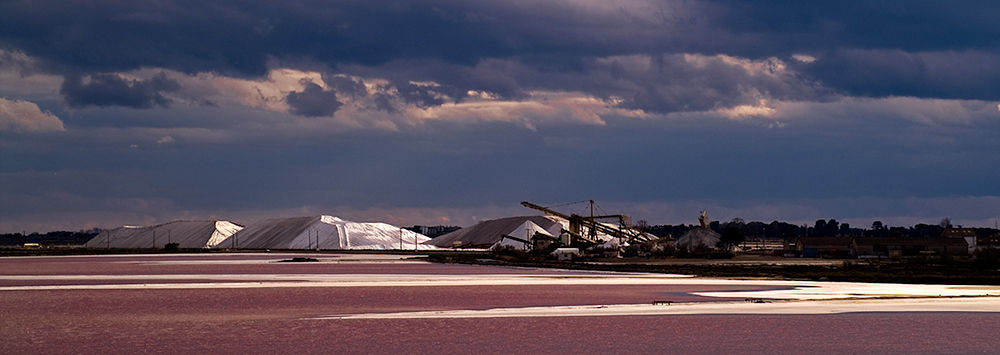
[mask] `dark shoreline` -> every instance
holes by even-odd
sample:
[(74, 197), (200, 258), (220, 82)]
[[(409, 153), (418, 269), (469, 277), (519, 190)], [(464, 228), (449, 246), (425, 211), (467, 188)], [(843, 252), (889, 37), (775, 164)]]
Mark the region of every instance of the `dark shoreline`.
[[(841, 260), (832, 265), (796, 263), (804, 259), (793, 258), (743, 263), (714, 262), (703, 259), (604, 259), (584, 261), (526, 260), (508, 258), (498, 259), (493, 253), (476, 251), (450, 251), (350, 250), (270, 250), (275, 253), (319, 254), (384, 254), (409, 255), (432, 262), (483, 265), (566, 269), (575, 270), (677, 274), (733, 279), (761, 279), (918, 284), (991, 285), (1000, 285), (1000, 271), (996, 268), (983, 268), (968, 260), (937, 262), (925, 260), (875, 261)], [(0, 248), (0, 257), (35, 256), (168, 254), (249, 253), (267, 253), (261, 250), (182, 249), (169, 252), (161, 249), (48, 248), (32, 249), (14, 248)]]
[(848, 259), (841, 265), (778, 264), (772, 263), (735, 264), (729, 263), (695, 263), (701, 260), (692, 260), (688, 263), (681, 259), (676, 259), (669, 263), (645, 263), (629, 261), (590, 262), (541, 260), (505, 260), (488, 258), (451, 257), (444, 255), (430, 255), (427, 260), (434, 262), (487, 265), (567, 269), (576, 270), (678, 274), (731, 279), (762, 279), (886, 283), (924, 284), (989, 285), (1000, 285), (1000, 270), (978, 268), (970, 262), (964, 261), (945, 264), (937, 264), (914, 261), (891, 262), (887, 261), (863, 262)]

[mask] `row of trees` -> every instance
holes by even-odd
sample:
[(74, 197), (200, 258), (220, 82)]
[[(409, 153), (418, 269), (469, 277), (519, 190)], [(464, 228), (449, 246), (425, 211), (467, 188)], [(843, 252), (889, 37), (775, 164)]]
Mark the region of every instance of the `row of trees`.
[(42, 245), (80, 245), (84, 244), (95, 236), (99, 234), (101, 230), (97, 228), (86, 230), (81, 230), (76, 232), (66, 231), (56, 231), (44, 233), (32, 233), (28, 234), (22, 233), (18, 233), (0, 234), (0, 246), (15, 246), (24, 245), (24, 243), (38, 243)]
[[(813, 226), (799, 225), (776, 221), (769, 223), (755, 221), (747, 222), (740, 218), (735, 218), (727, 222), (712, 221), (709, 227), (721, 235), (725, 235), (729, 228), (734, 228), (747, 238), (759, 239), (781, 239), (804, 236), (827, 237), (843, 236), (848, 237), (938, 237), (947, 228), (953, 227), (950, 220), (946, 218), (936, 225), (918, 224), (910, 227), (894, 226), (887, 226), (880, 221), (875, 221), (870, 228), (855, 228), (847, 223), (841, 223), (833, 219), (825, 220), (821, 219), (816, 221)], [(658, 237), (679, 237), (691, 229), (700, 225), (649, 225), (644, 221), (640, 221), (635, 225), (645, 231)], [(992, 228), (973, 228), (980, 237), (996, 236), (1000, 230)]]

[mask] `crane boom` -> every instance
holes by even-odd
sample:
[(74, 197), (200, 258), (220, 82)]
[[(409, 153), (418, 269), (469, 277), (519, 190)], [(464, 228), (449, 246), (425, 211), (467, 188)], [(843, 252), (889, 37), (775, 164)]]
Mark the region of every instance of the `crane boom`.
[[(540, 211), (547, 214), (567, 220), (570, 225), (570, 229), (566, 231), (575, 237), (594, 244), (602, 244), (599, 241), (582, 236), (581, 227), (585, 227), (591, 231), (591, 237), (596, 237), (596, 231), (610, 236), (622, 238), (627, 238), (630, 242), (640, 237), (642, 233), (636, 233), (629, 228), (629, 217), (625, 215), (614, 215), (585, 217), (574, 214), (567, 215), (548, 208), (525, 201), (521, 203), (526, 207)], [(619, 229), (617, 229), (596, 221), (598, 219), (604, 219), (606, 218), (618, 218), (621, 225)]]
[(571, 217), (545, 207), (528, 202), (524, 201), (521, 204), (529, 208), (533, 209), (558, 217), (569, 220)]

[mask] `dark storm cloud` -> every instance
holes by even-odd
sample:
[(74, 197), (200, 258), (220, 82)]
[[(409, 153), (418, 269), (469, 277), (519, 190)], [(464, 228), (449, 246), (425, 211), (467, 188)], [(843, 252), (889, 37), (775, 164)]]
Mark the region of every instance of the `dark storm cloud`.
[(149, 80), (126, 79), (114, 74), (96, 74), (83, 77), (67, 77), (60, 90), (69, 105), (78, 108), (97, 106), (119, 106), (144, 109), (156, 106), (166, 107), (171, 101), (162, 94), (179, 90), (180, 86), (176, 81), (166, 78), (165, 74), (161, 73)]
[(469, 5), (441, 3), (373, 3), (366, 1), (291, 1), (280, 4), (237, 1), (106, 1), (68, 3), (59, 1), (7, 2), (0, 4), (0, 42), (51, 62), (54, 68), (68, 68), (90, 72), (126, 71), (144, 66), (153, 66), (189, 72), (209, 71), (256, 76), (265, 74), (269, 58), (308, 57), (327, 63), (350, 63), (377, 64), (400, 58), (440, 58), (453, 62), (473, 63), (480, 58), (512, 53), (514, 48), (505, 42), (504, 24), (477, 18), (474, 14), (488, 9), (462, 9)]
[[(386, 75), (399, 78), (406, 73), (422, 78), (435, 78), (441, 87), (419, 88), (424, 91), (445, 92), (463, 97), (461, 90), (486, 91), (504, 100), (520, 100), (528, 97), (530, 91), (540, 90), (556, 92), (563, 91), (581, 92), (607, 100), (614, 98), (623, 100), (618, 107), (657, 113), (688, 111), (701, 111), (744, 104), (757, 104), (761, 98), (795, 101), (830, 101), (835, 92), (822, 86), (816, 81), (800, 73), (802, 66), (790, 59), (771, 58), (753, 61), (731, 57), (688, 55), (634, 55), (599, 58), (580, 58), (573, 69), (555, 70), (549, 65), (533, 65), (534, 60), (517, 57), (505, 60), (496, 59), (484, 60), (474, 67), (440, 64), (422, 65), (416, 70), (397, 62), (375, 68), (345, 68), (366, 75)], [(397, 85), (403, 93), (407, 85)]]
[(633, 63), (646, 58), (613, 58), (592, 62), (586, 78), (602, 78), (588, 85), (592, 91), (603, 97), (618, 96), (625, 100), (621, 107), (639, 109), (654, 112), (702, 111), (745, 104), (755, 104), (762, 99), (773, 99), (795, 101), (824, 101), (831, 94), (811, 80), (800, 76), (786, 62), (776, 58), (754, 61), (745, 60), (739, 61), (734, 57), (665, 55), (649, 58), (648, 66)]
[[(110, 73), (150, 67), (178, 70), (187, 73), (212, 72), (230, 76), (263, 76), (275, 63), (311, 60), (331, 68), (396, 66), (410, 68), (386, 78), (395, 84), (407, 102), (433, 106), (440, 101), (425, 89), (408, 87), (408, 81), (432, 81), (449, 84), (433, 90), (460, 99), (467, 90), (488, 91), (513, 100), (527, 98), (526, 92), (540, 88), (627, 97), (631, 107), (663, 112), (710, 107), (717, 98), (743, 89), (726, 80), (735, 74), (695, 70), (664, 59), (679, 53), (722, 54), (759, 60), (802, 53), (820, 58), (814, 67), (795, 72), (806, 78), (783, 78), (787, 83), (752, 83), (774, 97), (798, 98), (801, 86), (821, 82), (826, 88), (854, 95), (910, 95), (929, 97), (996, 99), (1000, 71), (995, 60), (966, 63), (984, 68), (971, 74), (965, 67), (921, 67), (918, 52), (942, 53), (976, 51), (990, 55), (1000, 44), (1000, 7), (993, 2), (881, 1), (806, 2), (779, 0), (755, 1), (623, 1), (608, 3), (423, 1), (419, 2), (291, 0), (280, 4), (239, 1), (133, 1), (99, 0), (84, 3), (42, 0), (0, 3), (0, 45), (41, 59), (52, 73)], [(591, 68), (592, 59), (624, 55), (652, 55), (659, 71), (638, 75)], [(415, 68), (436, 62), (445, 72)], [(883, 71), (902, 57), (903, 64)], [(385, 78), (387, 73), (374, 72), (370, 77)]]
[(366, 88), (363, 83), (341, 76), (324, 76), (324, 82), (334, 91), (344, 94), (354, 96), (363, 96), (367, 94)]
[(708, 0), (707, 3), (713, 4), (717, 14), (712, 17), (712, 23), (731, 33), (742, 34), (758, 45), (769, 47), (771, 51), (796, 47), (802, 50), (844, 48), (888, 48), (909, 51), (929, 51), (986, 49), (993, 50), (1000, 45), (1000, 26), (996, 20), (1000, 13), (1000, 8), (995, 1), (983, 0), (957, 2), (940, 0), (909, 1), (905, 0), (873, 1), (857, 0), (818, 2), (787, 0)]
[(396, 86), (399, 91), (400, 95), (407, 103), (411, 103), (418, 107), (425, 108), (433, 106), (439, 106), (445, 102), (442, 98), (431, 89), (410, 83), (399, 85)]
[(292, 92), (288, 94), (287, 100), (290, 110), (293, 114), (309, 117), (314, 117), (329, 116), (335, 113), (342, 104), (337, 100), (336, 91), (325, 91), (318, 85), (311, 82), (304, 82), (305, 91), (301, 92)]
[(847, 94), (859, 96), (908, 96), (932, 98), (959, 99), (1000, 100), (1000, 54), (976, 51), (958, 52), (932, 52), (912, 53), (899, 50), (841, 50), (822, 57), (812, 65), (802, 67), (807, 74), (822, 81), (826, 85), (842, 90)]

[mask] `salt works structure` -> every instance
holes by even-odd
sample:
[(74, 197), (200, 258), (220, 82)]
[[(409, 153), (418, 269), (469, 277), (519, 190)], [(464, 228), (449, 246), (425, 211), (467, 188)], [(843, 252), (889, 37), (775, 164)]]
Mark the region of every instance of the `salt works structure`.
[(442, 248), (451, 248), (457, 246), (464, 248), (476, 248), (489, 249), (504, 245), (511, 245), (518, 249), (527, 249), (525, 241), (531, 241), (536, 232), (549, 237), (558, 238), (564, 228), (568, 228), (568, 221), (552, 216), (519, 216), (483, 221), (473, 226), (465, 228), (434, 238), (429, 244)]
[(176, 221), (147, 227), (133, 226), (125, 226), (103, 231), (85, 244), (86, 247), (101, 248), (160, 248), (170, 243), (177, 243), (179, 248), (212, 248), (244, 227), (228, 221), (201, 220), (203, 221)]
[(313, 250), (317, 249), (334, 250), (393, 250), (436, 249), (434, 245), (424, 244), (432, 239), (421, 234), (384, 223), (367, 223), (353, 222), (327, 215), (270, 219), (251, 223), (244, 229), (218, 244), (217, 248), (274, 249), (294, 249)]
[(714, 249), (720, 240), (721, 236), (710, 228), (710, 221), (707, 210), (703, 210), (699, 219), (700, 226), (692, 229), (676, 240), (674, 245), (679, 249), (691, 252), (701, 248)]

